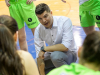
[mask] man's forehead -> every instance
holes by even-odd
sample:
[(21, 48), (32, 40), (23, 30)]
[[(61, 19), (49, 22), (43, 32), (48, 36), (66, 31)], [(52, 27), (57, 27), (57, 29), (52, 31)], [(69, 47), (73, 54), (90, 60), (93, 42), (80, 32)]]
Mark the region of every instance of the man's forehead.
[(39, 17), (37, 18), (42, 17), (43, 17), (49, 14), (47, 13), (43, 12), (45, 13), (43, 13), (39, 15), (36, 15)]

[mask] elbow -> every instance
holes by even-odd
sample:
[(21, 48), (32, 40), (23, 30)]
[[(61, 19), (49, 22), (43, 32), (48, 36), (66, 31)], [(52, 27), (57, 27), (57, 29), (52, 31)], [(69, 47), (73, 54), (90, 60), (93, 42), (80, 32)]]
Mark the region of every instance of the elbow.
[(62, 44), (63, 46), (63, 51), (68, 51), (68, 47), (67, 49), (66, 45)]
[(63, 51), (68, 51), (68, 48), (65, 47), (64, 49), (63, 47)]
[(66, 48), (65, 51), (68, 51), (68, 48)]

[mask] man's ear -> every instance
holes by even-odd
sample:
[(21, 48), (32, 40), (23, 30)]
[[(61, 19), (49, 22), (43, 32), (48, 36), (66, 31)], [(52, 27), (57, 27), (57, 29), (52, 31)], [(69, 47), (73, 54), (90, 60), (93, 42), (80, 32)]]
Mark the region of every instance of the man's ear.
[(78, 57), (80, 58), (81, 53), (82, 49), (82, 47), (79, 47), (78, 52)]
[(17, 42), (18, 36), (18, 31), (16, 31), (16, 32), (13, 37), (14, 37), (14, 41)]

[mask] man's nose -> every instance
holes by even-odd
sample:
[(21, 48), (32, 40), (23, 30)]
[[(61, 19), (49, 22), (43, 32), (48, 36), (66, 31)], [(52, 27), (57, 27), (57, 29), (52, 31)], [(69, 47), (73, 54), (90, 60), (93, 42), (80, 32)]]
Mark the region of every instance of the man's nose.
[(43, 22), (46, 22), (46, 19), (43, 19)]

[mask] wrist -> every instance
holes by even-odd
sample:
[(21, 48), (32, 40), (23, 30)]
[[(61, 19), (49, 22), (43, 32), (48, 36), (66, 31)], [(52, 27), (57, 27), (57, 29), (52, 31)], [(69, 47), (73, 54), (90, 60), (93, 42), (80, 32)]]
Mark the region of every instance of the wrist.
[(41, 48), (41, 51), (46, 52), (45, 49), (45, 47), (43, 45)]

